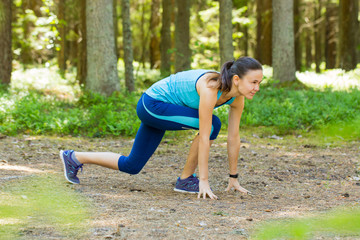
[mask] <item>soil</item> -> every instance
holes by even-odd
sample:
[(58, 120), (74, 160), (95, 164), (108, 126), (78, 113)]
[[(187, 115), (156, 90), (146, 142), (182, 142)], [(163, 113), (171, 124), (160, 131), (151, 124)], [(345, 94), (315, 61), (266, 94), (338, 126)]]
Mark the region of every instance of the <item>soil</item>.
[[(192, 135), (175, 135), (166, 137), (141, 173), (135, 176), (87, 164), (79, 175), (82, 184), (70, 186), (90, 201), (94, 207), (88, 230), (83, 239), (248, 239), (258, 224), (271, 219), (280, 219), (306, 216), (342, 206), (358, 206), (360, 201), (359, 171), (360, 163), (360, 145), (358, 141), (329, 144), (319, 144), (306, 137), (289, 136), (282, 138), (276, 137), (258, 137), (250, 133), (243, 136), (238, 165), (240, 185), (252, 192), (252, 196), (233, 191), (225, 192), (228, 179), (228, 165), (226, 156), (226, 136), (221, 135), (211, 148), (209, 164), (209, 177), (210, 185), (220, 200), (197, 199), (197, 195), (178, 193), (173, 191), (176, 180), (183, 168)], [(2, 136), (0, 140), (0, 184), (5, 185), (15, 181), (21, 181), (22, 176), (41, 174), (45, 172), (56, 175), (63, 176), (62, 164), (58, 155), (59, 149), (74, 149), (80, 151), (108, 151), (129, 154), (133, 141), (127, 138), (88, 139), (88, 138), (24, 136), (12, 137)], [(24, 231), (23, 239), (56, 239), (62, 237), (45, 228), (34, 228), (30, 231)], [(7, 168), (3, 166), (19, 166), (27, 168)]]

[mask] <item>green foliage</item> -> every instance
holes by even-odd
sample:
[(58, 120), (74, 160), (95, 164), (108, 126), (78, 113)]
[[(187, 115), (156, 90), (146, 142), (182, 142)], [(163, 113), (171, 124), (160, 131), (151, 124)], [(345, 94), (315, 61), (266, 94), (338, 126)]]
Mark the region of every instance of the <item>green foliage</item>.
[[(11, 87), (0, 86), (0, 134), (14, 135), (23, 133), (30, 134), (54, 134), (95, 137), (110, 136), (134, 136), (140, 124), (136, 111), (136, 104), (141, 95), (141, 91), (130, 94), (125, 92), (117, 92), (109, 97), (88, 93), (82, 94), (79, 87), (74, 80), (75, 76), (69, 73), (65, 76), (68, 80), (61, 78), (55, 67), (24, 70), (18, 70), (14, 72)], [(276, 88), (272, 86), (273, 83), (269, 69), (265, 69), (264, 83), (261, 88), (261, 92), (257, 93), (253, 100), (246, 100), (245, 107), (240, 125), (247, 127), (254, 127), (265, 126), (274, 134), (288, 134), (297, 131), (306, 131), (315, 130), (330, 139), (359, 139), (360, 133), (357, 126), (360, 122), (360, 90), (353, 89), (334, 91), (327, 87), (322, 90), (315, 90), (311, 88), (300, 90), (292, 88)], [(138, 71), (137, 76), (137, 85), (145, 88), (160, 79), (159, 71)], [(215, 110), (215, 114), (220, 117), (224, 130), (227, 126), (229, 108), (225, 106)], [(342, 78), (356, 79), (357, 72), (343, 74)], [(120, 77), (123, 72), (119, 71)]]
[(16, 19), (12, 22), (13, 40), (13, 45), (14, 59), (26, 64), (33, 63), (40, 63), (48, 61), (54, 58), (55, 54), (55, 43), (58, 32), (55, 26), (58, 22), (57, 17), (53, 8), (54, 3), (53, 0), (44, 0), (40, 12), (36, 13), (30, 9), (23, 9), (22, 7), (23, 1), (15, 1), (15, 11)]
[(285, 133), (289, 130), (293, 130), (297, 129), (308, 130), (312, 128), (318, 128), (330, 123), (334, 123), (348, 119), (353, 119), (359, 115), (360, 105), (359, 106), (360, 91), (356, 90), (349, 92), (334, 92), (328, 91), (322, 92), (310, 90), (299, 90), (268, 88), (260, 92), (256, 98), (246, 104), (242, 118), (243, 124), (255, 126), (277, 126), (281, 132)]
[[(276, 126), (279, 134), (286, 134), (298, 129), (307, 131), (311, 129), (319, 129), (330, 124), (344, 123), (360, 117), (360, 91), (355, 89), (349, 92), (337, 91), (333, 92), (329, 90), (323, 92), (311, 90), (295, 90), (287, 88), (278, 89), (272, 87), (268, 87), (262, 89), (252, 101), (246, 100), (245, 106), (241, 121), (243, 126)], [(220, 108), (215, 111), (226, 126), (227, 119), (228, 108)]]
[(50, 96), (35, 92), (31, 92), (23, 97), (10, 96), (14, 98), (8, 100), (14, 104), (10, 107), (2, 106), (4, 110), (0, 112), (0, 132), (11, 135), (20, 133), (37, 134), (49, 134), (80, 135), (94, 137), (99, 137), (107, 135), (134, 135), (139, 127), (140, 122), (137, 118), (135, 110), (138, 96), (135, 94), (124, 94), (116, 93), (108, 98), (95, 94), (85, 94), (77, 101), (61, 101), (55, 96)]
[(314, 235), (319, 236), (325, 236), (325, 238), (333, 239), (336, 236), (360, 236), (360, 208), (354, 208), (352, 209), (347, 209), (335, 210), (318, 216), (299, 219), (289, 219), (270, 222), (263, 224), (255, 231), (253, 239), (265, 240), (276, 239), (314, 239)]
[(0, 200), (0, 213), (2, 220), (0, 224), (0, 239), (17, 239), (28, 230), (34, 229), (49, 228), (56, 230), (57, 233), (72, 239), (80, 237), (82, 235), (86, 234), (86, 228), (90, 214), (90, 204), (80, 195), (75, 192), (70, 188), (63, 184), (59, 184), (59, 178), (50, 175), (46, 176), (42, 175), (37, 177), (26, 177), (26, 180), (11, 183), (1, 187)]

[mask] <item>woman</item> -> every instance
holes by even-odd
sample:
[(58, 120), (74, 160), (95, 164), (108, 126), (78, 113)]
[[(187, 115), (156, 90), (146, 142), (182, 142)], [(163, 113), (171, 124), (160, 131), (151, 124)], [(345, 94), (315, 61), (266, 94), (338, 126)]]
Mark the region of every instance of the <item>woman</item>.
[[(213, 114), (213, 109), (225, 104), (230, 105), (227, 144), (229, 164), (229, 182), (226, 191), (232, 188), (244, 193), (249, 192), (240, 186), (237, 177), (237, 162), (240, 146), (239, 127), (241, 115), (244, 107), (244, 98), (251, 99), (259, 89), (263, 77), (262, 66), (258, 61), (249, 57), (243, 57), (233, 61), (226, 62), (222, 67), (221, 73), (209, 70), (191, 70), (177, 73), (157, 82), (146, 91), (139, 100), (137, 107), (137, 114), (141, 121), (141, 125), (136, 136), (131, 152), (128, 157), (113, 153), (102, 153), (76, 152), (72, 150), (60, 151), (60, 156), (64, 165), (65, 177), (69, 182), (79, 184), (77, 172), (85, 164), (94, 164), (132, 174), (138, 174), (157, 148), (166, 130), (198, 129), (199, 133), (193, 141), (183, 172), (176, 182), (175, 191), (194, 193), (198, 193), (198, 199), (202, 195), (204, 199), (208, 196), (212, 199), (218, 199), (211, 189), (208, 180), (208, 163), (210, 146), (220, 131), (221, 123), (218, 117)], [(193, 174), (199, 165), (199, 179)]]

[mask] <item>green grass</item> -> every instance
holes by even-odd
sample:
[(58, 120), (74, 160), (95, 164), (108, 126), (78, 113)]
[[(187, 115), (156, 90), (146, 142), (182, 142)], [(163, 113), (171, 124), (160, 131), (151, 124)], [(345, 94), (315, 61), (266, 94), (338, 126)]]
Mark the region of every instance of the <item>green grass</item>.
[[(54, 66), (46, 68), (34, 68), (26, 70), (20, 69), (13, 73), (11, 88), (0, 87), (0, 133), (8, 135), (27, 134), (67, 135), (97, 137), (110, 136), (134, 136), (140, 124), (136, 114), (136, 104), (143, 90), (161, 77), (157, 71), (145, 71), (141, 69), (137, 72), (137, 92), (131, 94), (124, 92), (117, 92), (107, 98), (96, 94), (82, 93), (81, 88), (76, 84), (74, 72), (70, 72), (65, 75), (65, 79), (61, 78)], [(253, 100), (246, 102), (241, 123), (242, 127), (264, 127), (269, 128), (273, 134), (290, 134), (296, 132), (320, 131), (321, 135), (330, 135), (353, 139), (360, 139), (359, 131), (350, 130), (359, 123), (360, 115), (360, 71), (356, 70), (347, 73), (337, 70), (326, 71), (322, 74), (306, 73), (298, 73), (302, 82), (315, 87), (304, 90), (299, 90), (292, 88), (283, 88), (279, 89), (272, 87), (271, 68), (264, 68), (264, 84)], [(223, 106), (215, 111), (222, 121), (224, 130), (227, 126), (228, 108)], [(119, 66), (119, 72), (120, 78), (123, 73)]]
[(42, 175), (34, 177), (26, 177), (20, 181), (10, 182), (5, 186), (1, 187), (0, 200), (0, 239), (16, 239), (27, 232), (46, 231), (51, 231), (52, 234), (74, 238), (87, 234), (90, 212), (90, 205), (85, 198), (60, 181), (57, 176), (49, 175)]
[(333, 239), (336, 237), (360, 237), (360, 208), (353, 208), (338, 209), (312, 217), (308, 217), (295, 219), (289, 219), (266, 222), (259, 225), (252, 235), (252, 239), (266, 240), (275, 239), (291, 239), (296, 240), (311, 239), (315, 239), (314, 236), (321, 236), (326, 238), (324, 239)]

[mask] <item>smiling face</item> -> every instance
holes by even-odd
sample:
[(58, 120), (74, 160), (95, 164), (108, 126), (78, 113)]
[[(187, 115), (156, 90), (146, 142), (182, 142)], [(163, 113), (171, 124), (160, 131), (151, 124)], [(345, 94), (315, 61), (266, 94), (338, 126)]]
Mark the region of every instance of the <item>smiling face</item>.
[(241, 78), (240, 79), (238, 75), (233, 75), (233, 82), (239, 94), (247, 98), (248, 99), (252, 99), (255, 94), (260, 90), (260, 84), (262, 80), (263, 76), (263, 71), (261, 70), (250, 70)]

